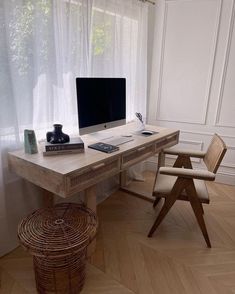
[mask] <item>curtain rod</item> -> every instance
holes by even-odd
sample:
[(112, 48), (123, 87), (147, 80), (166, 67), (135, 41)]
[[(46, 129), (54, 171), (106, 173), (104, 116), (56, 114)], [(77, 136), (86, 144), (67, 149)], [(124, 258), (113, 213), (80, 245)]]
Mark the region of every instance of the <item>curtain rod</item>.
[(151, 3), (149, 4), (155, 5), (155, 2), (150, 0), (138, 0), (145, 3), (146, 2)]

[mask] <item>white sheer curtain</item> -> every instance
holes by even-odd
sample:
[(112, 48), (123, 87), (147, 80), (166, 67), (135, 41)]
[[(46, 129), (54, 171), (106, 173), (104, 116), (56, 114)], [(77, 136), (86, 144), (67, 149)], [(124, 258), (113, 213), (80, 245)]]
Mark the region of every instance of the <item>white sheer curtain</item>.
[(146, 87), (147, 57), (147, 5), (135, 0), (120, 1), (114, 0), (93, 0), (94, 5), (92, 23), (92, 38), (91, 75), (96, 76), (104, 76), (125, 77), (127, 81), (127, 120), (133, 120), (135, 112), (141, 112), (145, 118), (146, 114)]
[(50, 130), (54, 122), (61, 122), (64, 126), (64, 131), (68, 133), (78, 132), (75, 78), (79, 76), (108, 76), (127, 77), (127, 114), (128, 120), (133, 120), (135, 111), (142, 112), (145, 116), (146, 106), (146, 88), (147, 6), (139, 1), (134, 0), (11, 0), (0, 0), (0, 7), (0, 114), (0, 239), (5, 241), (0, 244), (0, 256), (8, 251), (17, 244), (16, 235), (16, 225), (22, 217), (40, 205), (39, 189), (23, 181), (8, 171), (7, 160), (7, 152), (22, 146), (24, 128), (34, 129), (38, 139), (44, 138), (46, 130)]

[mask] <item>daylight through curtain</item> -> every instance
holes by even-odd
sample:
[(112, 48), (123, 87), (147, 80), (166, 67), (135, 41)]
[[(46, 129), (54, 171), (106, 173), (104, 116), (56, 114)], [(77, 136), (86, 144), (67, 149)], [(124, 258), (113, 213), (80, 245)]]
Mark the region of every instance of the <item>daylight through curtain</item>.
[(6, 0), (0, 0), (0, 7), (0, 106), (0, 235), (1, 242), (0, 251), (1, 255), (13, 248), (17, 242), (16, 237), (16, 225), (21, 218), (40, 205), (39, 191), (32, 185), (23, 181), (8, 171), (7, 152), (22, 147), (23, 141), (23, 131), (27, 128), (35, 130), (37, 139), (45, 139), (45, 130), (50, 130), (53, 123), (63, 123), (65, 133), (78, 133), (78, 124), (76, 98), (75, 78), (79, 76), (114, 77), (125, 77), (127, 81), (127, 120), (133, 120), (135, 111), (142, 112), (144, 116), (146, 110), (147, 40), (147, 5), (138, 1), (132, 0)]

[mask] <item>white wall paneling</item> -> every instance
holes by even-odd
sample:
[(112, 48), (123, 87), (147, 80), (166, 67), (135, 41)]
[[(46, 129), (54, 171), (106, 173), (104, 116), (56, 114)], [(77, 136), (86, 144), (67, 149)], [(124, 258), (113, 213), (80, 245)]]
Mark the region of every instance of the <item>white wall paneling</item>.
[(227, 152), (223, 161), (221, 164), (221, 168), (222, 167), (234, 168), (235, 170), (235, 146), (227, 146)]
[(235, 31), (234, 27), (235, 21), (235, 0), (233, 0), (232, 3), (229, 28), (228, 36), (227, 41), (226, 52), (224, 61), (222, 77), (220, 86), (219, 97), (216, 114), (216, 119), (215, 124), (219, 126), (235, 127), (235, 80), (234, 70), (235, 66)]
[(221, 0), (213, 1), (209, 0), (179, 1), (166, 1), (164, 13), (162, 46), (159, 84), (157, 102), (157, 120), (162, 120), (193, 123), (204, 124), (206, 120), (208, 102), (209, 98), (216, 46), (217, 42), (221, 10)]
[[(152, 68), (150, 93), (148, 107), (148, 122), (165, 127), (180, 129), (180, 147), (201, 150), (206, 150), (214, 133), (218, 133), (224, 140), (228, 148), (226, 155), (218, 171), (216, 180), (229, 184), (235, 185), (235, 0), (157, 0), (156, 5), (156, 23), (151, 44), (153, 44), (152, 56), (149, 61)], [(154, 158), (145, 163), (148, 168), (154, 169), (158, 158)], [(202, 162), (194, 160), (193, 165), (198, 168), (206, 168)], [(172, 164), (174, 159), (169, 156), (166, 164)]]

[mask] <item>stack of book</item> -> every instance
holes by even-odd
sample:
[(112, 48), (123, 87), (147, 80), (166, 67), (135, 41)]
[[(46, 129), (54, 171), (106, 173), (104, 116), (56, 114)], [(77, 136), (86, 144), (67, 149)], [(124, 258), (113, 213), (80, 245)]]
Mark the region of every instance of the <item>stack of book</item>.
[(79, 153), (84, 152), (84, 143), (80, 137), (76, 138), (72, 138), (71, 137), (70, 142), (61, 144), (53, 144), (46, 142), (45, 144), (45, 148), (43, 152), (44, 157), (45, 156), (49, 156), (54, 155)]

